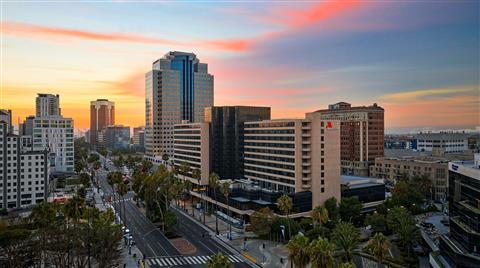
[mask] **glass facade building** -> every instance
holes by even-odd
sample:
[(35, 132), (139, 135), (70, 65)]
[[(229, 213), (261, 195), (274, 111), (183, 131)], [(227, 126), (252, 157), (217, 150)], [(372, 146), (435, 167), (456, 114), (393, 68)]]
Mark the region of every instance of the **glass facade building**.
[(464, 164), (450, 163), (449, 164), (449, 177), (448, 198), (450, 222), (450, 231), (449, 235), (440, 236), (440, 259), (444, 262), (444, 266), (457, 267), (480, 267), (480, 169), (477, 167), (470, 167)]
[(195, 54), (175, 51), (168, 53), (162, 58), (154, 62), (151, 71), (147, 73), (145, 78), (146, 84), (146, 117), (145, 140), (146, 154), (152, 156), (160, 156), (166, 154), (173, 157), (173, 125), (181, 123), (184, 119), (190, 122), (202, 122), (204, 115), (204, 108), (213, 105), (213, 76), (208, 73), (208, 65), (199, 61)]

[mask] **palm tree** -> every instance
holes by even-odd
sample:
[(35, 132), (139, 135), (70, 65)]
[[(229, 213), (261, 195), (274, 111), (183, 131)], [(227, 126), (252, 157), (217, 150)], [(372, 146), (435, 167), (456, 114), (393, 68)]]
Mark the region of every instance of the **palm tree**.
[(229, 261), (228, 257), (221, 252), (219, 252), (211, 257), (211, 258), (207, 263), (207, 267), (210, 268), (233, 268), (233, 266), (231, 262)]
[(308, 247), (311, 263), (311, 268), (332, 268), (334, 263), (333, 250), (334, 252), (334, 245), (325, 238), (320, 237), (314, 240), (310, 243), (309, 248)]
[[(107, 175), (107, 181), (108, 183), (111, 187), (113, 191), (113, 201), (114, 205), (116, 201), (116, 197), (115, 193), (116, 193), (115, 189), (115, 185), (120, 182), (122, 181), (122, 175), (120, 172), (114, 171), (116, 172), (109, 172)], [(121, 215), (121, 210), (120, 212), (120, 217)]]
[[(197, 180), (197, 189), (200, 189), (200, 185), (201, 173), (200, 169), (196, 168), (192, 170), (192, 178), (196, 180)], [(194, 205), (193, 202), (193, 195), (189, 195), (191, 196), (191, 201), (193, 217), (195, 217), (194, 211), (195, 211)], [(203, 199), (202, 192), (199, 191), (201, 196), (201, 200), (203, 201)], [(204, 219), (205, 221), (205, 218)]]
[(217, 236), (219, 234), (218, 225), (218, 216), (216, 212), (218, 209), (218, 203), (216, 194), (216, 190), (218, 186), (219, 180), (220, 179), (218, 175), (214, 172), (212, 172), (209, 177), (209, 188), (213, 188), (216, 210), (214, 214), (215, 214), (216, 224), (216, 232)]
[(290, 239), (291, 237), (291, 227), (290, 223), (289, 214), (293, 207), (292, 199), (287, 195), (283, 194), (277, 201), (278, 205), (278, 207), (286, 216), (288, 224), (289, 236)]
[(291, 264), (295, 265), (295, 267), (302, 268), (306, 267), (309, 263), (310, 262), (309, 247), (309, 241), (308, 237), (301, 235), (297, 235), (290, 239), (290, 240), (287, 245), (287, 247), (289, 250), (289, 254), (288, 258)]
[(163, 154), (162, 157), (163, 162), (164, 161), (166, 165), (168, 165), (169, 155), (167, 154)]
[(374, 257), (378, 262), (383, 263), (384, 260), (388, 257), (390, 245), (390, 242), (386, 236), (381, 233), (376, 233), (368, 242), (368, 243), (365, 249), (366, 252)]
[(345, 263), (341, 263), (336, 267), (339, 268), (356, 268), (356, 267), (353, 263), (347, 262)]
[(183, 199), (183, 208), (185, 211), (186, 207), (185, 206), (186, 194), (190, 194), (190, 190), (191, 191), (193, 186), (191, 181), (190, 180), (186, 180), (185, 182), (184, 180), (183, 187), (183, 195), (184, 195), (182, 199)]
[(312, 210), (311, 215), (313, 222), (314, 225), (318, 225), (321, 226), (327, 222), (328, 222), (329, 218), (328, 211), (324, 206), (317, 206)]
[(359, 232), (352, 223), (348, 222), (339, 222), (335, 227), (332, 234), (332, 239), (340, 252), (340, 256), (348, 262), (352, 262), (354, 252), (355, 252), (359, 243), (359, 239), (360, 235)]
[[(231, 213), (229, 205), (229, 201), (230, 189), (231, 183), (228, 181), (224, 181), (221, 185), (221, 189), (223, 193), (226, 198), (227, 202), (227, 208), (230, 219), (231, 217)], [(229, 239), (232, 240), (232, 225), (230, 220), (228, 221), (229, 223)]]
[[(123, 221), (125, 226), (126, 226), (126, 222), (125, 207), (125, 203), (124, 205), (125, 200), (124, 196), (127, 194), (128, 190), (128, 185), (123, 182), (121, 182), (117, 184), (117, 189), (116, 189), (119, 196), (120, 199), (121, 197), (121, 203), (119, 206), (121, 212), (122, 207), (123, 205)], [(122, 216), (122, 213), (121, 214)]]

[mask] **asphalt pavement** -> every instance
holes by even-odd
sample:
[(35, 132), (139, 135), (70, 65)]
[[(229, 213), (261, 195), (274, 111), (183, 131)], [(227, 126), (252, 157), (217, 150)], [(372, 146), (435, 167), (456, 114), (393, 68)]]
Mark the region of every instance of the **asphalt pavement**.
[[(239, 252), (216, 236), (212, 230), (198, 222), (182, 211), (171, 206), (171, 210), (177, 217), (177, 224), (175, 228), (178, 234), (190, 242), (196, 249), (196, 253), (192, 256), (182, 256), (180, 253), (163, 234), (142, 212), (136, 205), (131, 198), (134, 194), (131, 192), (126, 195), (125, 208), (126, 220), (125, 224), (132, 234), (139, 248), (146, 258), (147, 267), (204, 267), (213, 254), (221, 252), (227, 255), (232, 264), (237, 268), (252, 267), (244, 257)], [(98, 181), (106, 197), (112, 195), (113, 191), (106, 179), (107, 171), (103, 169), (96, 173)], [(114, 166), (104, 162), (102, 156), (102, 162), (107, 164), (109, 171), (117, 170)], [(114, 205), (118, 210), (120, 202), (116, 201)]]

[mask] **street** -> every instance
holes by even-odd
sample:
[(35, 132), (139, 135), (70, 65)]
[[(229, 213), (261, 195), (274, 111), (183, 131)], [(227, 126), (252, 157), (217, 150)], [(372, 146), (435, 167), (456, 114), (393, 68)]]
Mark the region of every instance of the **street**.
[[(135, 193), (129, 192), (125, 197), (125, 224), (132, 234), (137, 246), (145, 256), (147, 267), (204, 267), (212, 255), (222, 251), (226, 255), (234, 266), (240, 268), (247, 267), (251, 267), (240, 253), (215, 236), (214, 232), (182, 212), (171, 206), (171, 210), (177, 217), (177, 223), (175, 227), (177, 233), (197, 248), (194, 256), (183, 256), (163, 234), (142, 212), (136, 205), (132, 199)], [(107, 181), (107, 171), (102, 169), (97, 172), (98, 182), (106, 196), (113, 195), (113, 191)], [(101, 161), (105, 163), (110, 171), (115, 170), (114, 165), (110, 165), (105, 161)], [(120, 203), (117, 199), (113, 206), (118, 212)]]

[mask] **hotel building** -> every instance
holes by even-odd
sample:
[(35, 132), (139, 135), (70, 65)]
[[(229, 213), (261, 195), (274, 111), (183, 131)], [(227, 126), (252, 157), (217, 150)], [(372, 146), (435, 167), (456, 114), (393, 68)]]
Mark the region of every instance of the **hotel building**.
[(323, 120), (339, 120), (341, 123), (341, 170), (342, 174), (368, 177), (369, 170), (369, 166), (373, 164), (375, 158), (384, 156), (384, 109), (376, 104), (369, 106), (352, 107), (350, 103), (341, 102), (330, 105), (328, 109), (320, 110), (312, 113), (320, 114)]

